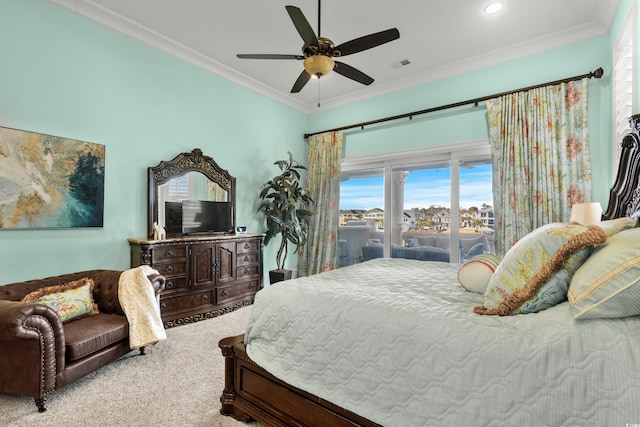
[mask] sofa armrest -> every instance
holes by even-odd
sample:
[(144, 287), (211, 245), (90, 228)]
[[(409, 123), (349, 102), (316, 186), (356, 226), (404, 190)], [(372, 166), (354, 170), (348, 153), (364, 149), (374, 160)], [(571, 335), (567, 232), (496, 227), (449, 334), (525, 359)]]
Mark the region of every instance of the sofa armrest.
[[(124, 314), (120, 305), (118, 295), (119, 282), (122, 271), (112, 270), (95, 270), (86, 272), (85, 276), (93, 279), (95, 284), (93, 295), (100, 312), (110, 314)], [(153, 286), (154, 292), (157, 296), (164, 289), (165, 283), (165, 277), (159, 274), (154, 273), (147, 276)]]
[(18, 301), (0, 300), (0, 359), (3, 365), (0, 374), (0, 391), (9, 392), (19, 392), (36, 397), (40, 397), (55, 389), (56, 375), (65, 368), (65, 342), (63, 325), (57, 313), (49, 307), (41, 304), (23, 303)]

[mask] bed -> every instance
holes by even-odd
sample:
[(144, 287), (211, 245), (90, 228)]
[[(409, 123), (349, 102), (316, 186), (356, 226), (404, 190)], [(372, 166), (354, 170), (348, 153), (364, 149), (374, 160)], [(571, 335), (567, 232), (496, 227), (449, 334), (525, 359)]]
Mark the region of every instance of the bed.
[[(539, 311), (507, 316), (484, 316), (473, 311), (487, 302), (484, 294), (469, 292), (457, 283), (458, 266), (446, 263), (391, 258), (373, 260), (318, 275), (280, 283), (257, 293), (245, 334), (220, 340), (219, 345), (225, 358), (225, 383), (221, 398), (221, 413), (245, 421), (256, 420), (265, 425), (310, 426), (506, 425), (593, 426), (640, 424), (640, 316), (624, 314), (640, 308), (640, 292), (626, 294), (621, 313), (589, 317), (592, 312), (577, 309), (600, 291), (591, 286), (588, 292), (569, 291), (569, 298)], [(603, 219), (626, 218), (638, 210), (640, 202), (638, 132), (639, 115), (631, 118), (632, 133), (625, 138), (618, 173)], [(626, 239), (625, 248), (640, 240), (637, 227), (614, 234), (607, 232), (607, 245), (599, 244), (584, 256), (586, 264), (612, 257), (605, 251), (615, 239)], [(573, 278), (607, 267), (596, 263), (593, 268), (577, 269)], [(640, 260), (620, 269), (620, 274), (633, 273)], [(636, 280), (619, 292), (629, 292)]]

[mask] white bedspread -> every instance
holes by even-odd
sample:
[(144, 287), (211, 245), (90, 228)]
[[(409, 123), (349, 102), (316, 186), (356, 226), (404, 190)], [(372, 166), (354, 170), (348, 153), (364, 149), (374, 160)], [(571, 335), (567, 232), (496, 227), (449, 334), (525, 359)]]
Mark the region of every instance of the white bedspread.
[(258, 292), (246, 331), (245, 340), (249, 356), (266, 370), (285, 381), (385, 426), (620, 426), (640, 422), (640, 318), (575, 321), (566, 302), (539, 313), (505, 317), (481, 316), (473, 313), (473, 307), (482, 303), (482, 295), (467, 292), (456, 283), (456, 265), (400, 259), (376, 259), (330, 272), (276, 284)]
[(118, 295), (120, 304), (127, 318), (129, 325), (129, 334), (130, 348), (134, 349), (153, 344), (166, 338), (166, 334), (161, 317), (158, 302), (151, 283), (146, 276), (159, 273), (146, 264), (124, 271), (121, 275), (119, 281)]

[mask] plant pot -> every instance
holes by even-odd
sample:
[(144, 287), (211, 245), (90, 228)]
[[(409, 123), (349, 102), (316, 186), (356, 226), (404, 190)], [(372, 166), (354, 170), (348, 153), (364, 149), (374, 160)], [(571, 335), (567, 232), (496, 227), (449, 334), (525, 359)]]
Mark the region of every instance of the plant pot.
[(291, 279), (292, 275), (292, 270), (280, 269), (276, 270), (273, 270), (269, 271), (269, 274), (270, 284), (274, 284), (274, 283), (282, 281)]

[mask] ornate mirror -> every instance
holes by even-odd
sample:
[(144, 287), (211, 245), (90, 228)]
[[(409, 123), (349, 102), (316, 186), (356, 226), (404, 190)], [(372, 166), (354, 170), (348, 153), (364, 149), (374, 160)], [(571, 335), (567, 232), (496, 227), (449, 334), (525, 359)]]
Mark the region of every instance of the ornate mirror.
[(184, 201), (204, 201), (229, 202), (231, 209), (231, 230), (235, 230), (235, 178), (222, 168), (210, 157), (204, 155), (200, 149), (196, 148), (189, 153), (182, 153), (169, 161), (161, 161), (157, 166), (148, 168), (148, 237), (153, 237), (153, 223), (156, 222), (166, 229), (168, 238), (182, 235), (182, 229), (172, 224), (172, 217), (171, 210), (172, 206), (180, 205)]

